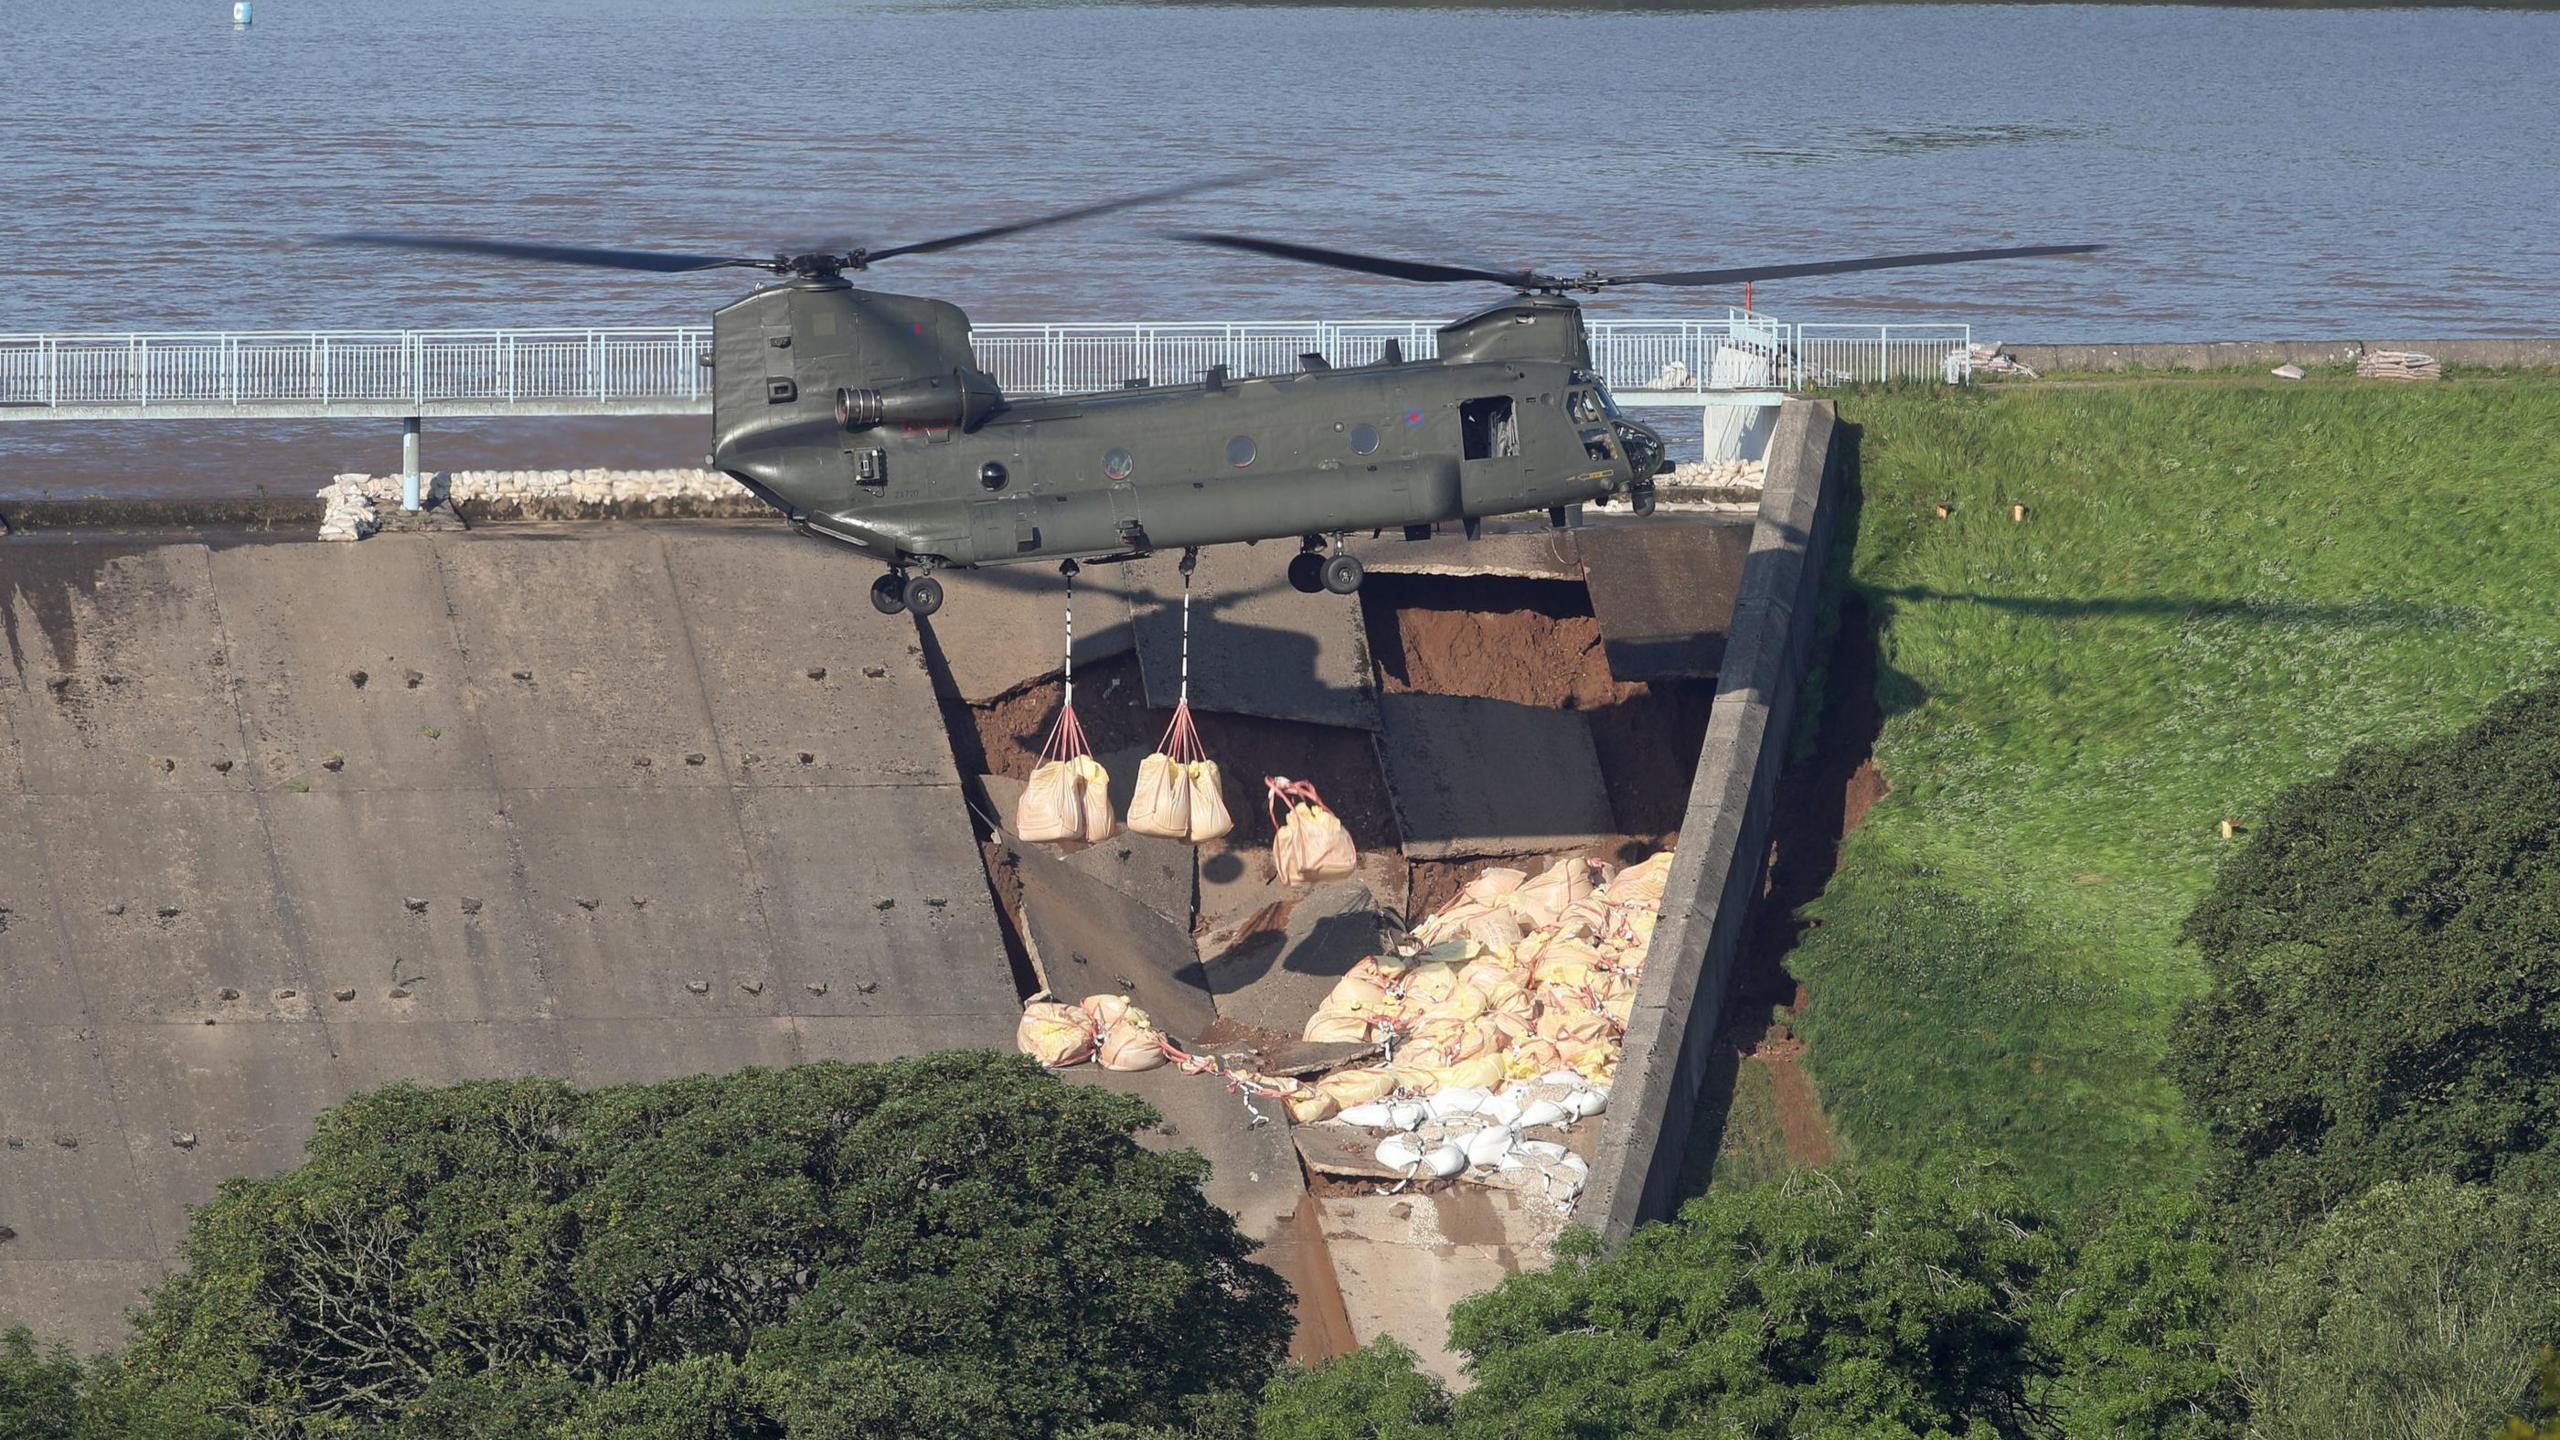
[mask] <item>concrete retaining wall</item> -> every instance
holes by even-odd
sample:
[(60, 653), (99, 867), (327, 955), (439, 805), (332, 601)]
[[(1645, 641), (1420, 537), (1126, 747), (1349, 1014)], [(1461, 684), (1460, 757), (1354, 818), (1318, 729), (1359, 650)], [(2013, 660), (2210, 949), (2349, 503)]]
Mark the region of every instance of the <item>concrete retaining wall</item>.
[(1767, 478), (1724, 654), (1723, 666), (1658, 923), (1636, 999), (1609, 1116), (1577, 1216), (1615, 1244), (1641, 1223), (1668, 1215), (1735, 962), (1761, 891), (1779, 778), (1789, 746), (1795, 701), (1817, 627), (1821, 576), (1834, 508), (1828, 503), (1844, 461), (1831, 403), (1793, 400), (1783, 405), (1768, 451)]
[(591, 1084), (1010, 1041), (1017, 995), (914, 624), (871, 612), (867, 570), (776, 525), (693, 521), (392, 535), (344, 546), (239, 534), (210, 543), (58, 530), (0, 540), (0, 1327), (18, 1321), (91, 1347), (121, 1340), (120, 1310), (168, 1265), (194, 1205), (226, 1178), (295, 1164), (314, 1114), (350, 1091), (389, 1082), (548, 1072)]
[(2466, 340), (2273, 341), (2172, 342), (2143, 344), (2005, 345), (2003, 350), (2043, 374), (2143, 369), (2178, 370), (2270, 369), (2290, 363), (2307, 367), (2353, 365), (2365, 349), (2416, 350), (2450, 365), (2496, 369), (2560, 366), (2560, 339), (2472, 339)]

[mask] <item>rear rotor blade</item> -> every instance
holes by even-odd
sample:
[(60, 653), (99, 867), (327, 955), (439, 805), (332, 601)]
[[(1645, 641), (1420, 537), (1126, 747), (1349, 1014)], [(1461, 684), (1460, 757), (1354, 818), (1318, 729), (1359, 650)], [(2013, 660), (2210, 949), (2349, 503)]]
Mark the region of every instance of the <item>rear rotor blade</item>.
[(1653, 272), (1607, 277), (1607, 284), (1653, 284), (1679, 286), (1707, 286), (1889, 269), (1960, 264), (1994, 260), (2037, 258), (2095, 253), (2105, 248), (2102, 244), (2024, 247), (1902, 254), (1846, 260), (1688, 271)]
[(1427, 283), (1483, 281), (1518, 287), (1532, 286), (1542, 278), (1526, 271), (1503, 271), (1477, 267), (1393, 259), (1340, 250), (1227, 234), (1199, 232), (1169, 232), (1169, 237), (1183, 241), (1337, 269)]
[(901, 255), (935, 253), (1127, 209), (1164, 202), (1202, 192), (1245, 184), (1268, 177), (1264, 171), (1179, 184), (1014, 222), (967, 231), (930, 240), (869, 251), (863, 256), (868, 263)]
[(639, 272), (678, 273), (733, 267), (770, 267), (771, 261), (703, 254), (582, 247), (395, 232), (353, 232), (325, 238), (324, 244), (477, 255), (506, 259)]

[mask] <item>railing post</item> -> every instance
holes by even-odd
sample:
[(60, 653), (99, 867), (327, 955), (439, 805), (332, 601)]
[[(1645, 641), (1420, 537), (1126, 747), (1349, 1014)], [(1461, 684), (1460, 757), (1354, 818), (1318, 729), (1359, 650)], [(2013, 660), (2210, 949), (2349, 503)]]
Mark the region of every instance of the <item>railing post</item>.
[(402, 438), (403, 470), (402, 511), (415, 512), (421, 510), (421, 492), (420, 457), (422, 422), (419, 416), (410, 416), (403, 419)]

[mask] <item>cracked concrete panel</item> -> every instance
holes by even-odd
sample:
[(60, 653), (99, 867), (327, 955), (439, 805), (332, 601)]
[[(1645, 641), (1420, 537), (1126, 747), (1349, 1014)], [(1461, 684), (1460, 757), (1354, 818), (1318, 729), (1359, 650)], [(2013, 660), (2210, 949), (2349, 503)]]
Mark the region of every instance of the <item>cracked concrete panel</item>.
[(674, 1014), (776, 1014), (780, 1003), (774, 950), (739, 829), (731, 790), (555, 790), (508, 796), (507, 813), (522, 868), (525, 903), (553, 999), (551, 1013), (564, 1018), (637, 1020)]
[(1165, 1031), (1181, 1041), (1197, 1038), (1218, 1016), (1189, 935), (1134, 898), (1078, 870), (1040, 846), (1006, 837), (1021, 884), (1028, 936), (1053, 994), (1070, 1003), (1096, 993), (1127, 994)]
[(1470, 541), (1455, 531), (1415, 543), (1391, 539), (1358, 541), (1350, 547), (1372, 573), (1381, 574), (1579, 580), (1584, 579), (1581, 538), (1587, 531), (1525, 530), (1503, 533), (1488, 527), (1478, 540)]
[(1206, 975), (1222, 1017), (1259, 1028), (1296, 1036), (1341, 976), (1362, 958), (1377, 953), (1382, 942), (1377, 899), (1368, 885), (1354, 879), (1321, 885), (1302, 897), (1293, 895), (1275, 901), (1212, 947), (1204, 947)]
[(1447, 1312), (1455, 1302), (1493, 1287), (1510, 1275), (1546, 1266), (1561, 1217), (1551, 1208), (1511, 1192), (1460, 1183), (1435, 1194), (1328, 1195), (1321, 1198), (1323, 1238), (1332, 1257), (1355, 1337), (1364, 1345), (1385, 1334), (1403, 1342), (1419, 1353), (1425, 1367), (1449, 1384), (1465, 1384), (1458, 1355), (1448, 1343)]
[(200, 1019), (248, 1012), (278, 988), (308, 989), (300, 948), (283, 918), (256, 795), (130, 796), (107, 804), (88, 796), (32, 796), (23, 813), (41, 835), (50, 884), (92, 1014), (98, 1022)]
[(85, 1355), (126, 1347), (132, 1339), (123, 1311), (144, 1299), (146, 1290), (163, 1278), (169, 1266), (162, 1260), (82, 1260), (51, 1262), (10, 1258), (6, 1250), (0, 1250), (0, 1327), (22, 1323), (44, 1335), (63, 1339), (75, 1352)]
[(570, 1049), (559, 1025), (541, 1020), (467, 1020), (358, 1018), (359, 1006), (330, 1006), (329, 1034), (336, 1047), (346, 1089), (350, 1094), (404, 1081), (433, 1087), (480, 1079), (540, 1076), (566, 1078), (572, 1067)]
[(394, 1021), (477, 1020), (540, 1015), (551, 1001), (543, 962), (514, 869), (510, 830), (497, 797), (486, 792), (324, 793), (269, 796), (267, 823), (288, 920), (306, 958), (304, 1003), (330, 1015)]
[[(616, 534), (509, 528), (505, 534), (442, 535), (435, 545), (468, 667), (474, 707), (489, 741), (498, 782), (509, 789), (572, 786), (650, 788), (715, 786), (727, 783), (692, 646), (678, 609), (664, 548), (655, 533)], [(702, 766), (685, 763), (696, 753), (708, 757)]]
[[(1068, 865), (1141, 902), (1158, 915), (1188, 931), (1192, 920), (1197, 849), (1186, 841), (1124, 832), (1110, 841), (1069, 851), (1060, 856)], [(1114, 815), (1126, 816), (1137, 767), (1145, 752), (1125, 751), (1101, 758), (1112, 778)], [(1015, 814), (1024, 782), (1004, 776), (984, 775), (978, 779), (994, 815), (1009, 819)], [(1048, 847), (1053, 854), (1063, 847)]]
[(19, 1024), (51, 1023), (76, 1024), (86, 1018), (78, 974), (64, 941), (35, 820), (37, 802), (13, 795), (0, 795), (0, 1019)]
[[(0, 1027), (0, 1221), (18, 1233), (0, 1249), (0, 1262), (154, 1258), (158, 1254), (136, 1191), (133, 1159), (104, 1066), (83, 1026), (11, 1023)], [(5, 1327), (15, 1306), (9, 1289), (0, 1285), (0, 1327)]]
[(201, 1025), (111, 1025), (104, 1030), (107, 1067), (119, 1100), (140, 1198), (163, 1248), (173, 1250), (185, 1231), (185, 1208), (209, 1201), (224, 1178), (273, 1175), (300, 1163), (313, 1118), (349, 1089), (324, 1025), (313, 1021), (250, 1021)]
[(209, 561), (231, 646), (230, 669), (250, 737), (249, 773), (263, 790), (458, 789), (487, 784), (490, 748), (480, 730), (430, 536), (389, 535), (362, 545), (256, 545), (215, 551)]
[[(935, 692), (943, 698), (985, 703), (1062, 671), (1066, 642), (1065, 614), (1066, 584), (1054, 565), (1037, 564), (940, 573), (936, 578), (947, 587), (943, 610), (917, 624), (928, 652), (939, 653)], [(1080, 576), (1075, 586), (1075, 658), (1081, 666), (1130, 652), (1135, 644), (1128, 595), (1110, 580), (1105, 567), (1093, 567)], [(882, 623), (905, 634), (902, 623), (885, 619)]]
[(958, 785), (761, 790), (742, 793), (742, 817), (777, 961), (772, 999), (780, 1013), (801, 1016), (875, 1017), (888, 1015), (995, 1017), (1008, 1035), (1020, 1006), (977, 842), (968, 822)]
[(1589, 570), (1588, 588), (1612, 674), (1620, 681), (1715, 677), (1720, 667), (1751, 536), (1749, 523), (1659, 523), (1645, 526), (1611, 527), (1583, 532), (1582, 552)]
[(192, 794), (246, 791), (251, 775), (228, 682), (230, 658), (203, 545), (138, 546), (59, 543), (15, 546), (0, 585), (0, 631), (19, 690), (13, 721), (24, 790), (37, 793)]
[[(1297, 549), (1293, 543), (1273, 542), (1251, 547), (1223, 546), (1204, 551), (1193, 584), (1189, 679), (1191, 701), (1197, 709), (1375, 731), (1381, 727), (1376, 684), (1357, 597), (1298, 593), (1286, 581), (1286, 565)], [(1127, 595), (1149, 705), (1171, 709), (1181, 694), (1181, 584), (1175, 556), (1162, 555), (1121, 566), (1112, 579)]]
[(724, 1074), (750, 1066), (784, 1068), (803, 1060), (794, 1022), (778, 1017), (705, 1015), (661, 1014), (644, 1025), (588, 1020), (564, 1022), (556, 1028), (571, 1059), (567, 1078), (584, 1087), (650, 1081), (700, 1074)]
[(664, 541), (701, 685), (732, 775), (751, 785), (888, 785), (957, 780), (913, 624), (873, 612), (866, 594), (874, 572), (834, 546), (817, 545), (778, 526), (723, 526), (707, 534), (668, 535)]
[(1411, 693), (1383, 697), (1387, 721), (1380, 747), (1408, 858), (1445, 859), (1541, 854), (1598, 847), (1616, 828), (1587, 720), (1582, 714), (1487, 699)]
[(1058, 1072), (1070, 1080), (1133, 1095), (1148, 1102), (1164, 1117), (1162, 1125), (1137, 1136), (1141, 1144), (1156, 1150), (1196, 1149), (1211, 1163), (1211, 1172), (1200, 1188), (1209, 1201), (1235, 1215), (1247, 1236), (1269, 1239), (1285, 1225), (1305, 1193), (1304, 1175), (1290, 1140), (1290, 1126), (1278, 1101), (1256, 1099), (1253, 1104), (1267, 1120), (1257, 1125), (1241, 1098), (1214, 1076), (1183, 1074), (1171, 1064), (1146, 1072), (1112, 1072), (1090, 1064)]

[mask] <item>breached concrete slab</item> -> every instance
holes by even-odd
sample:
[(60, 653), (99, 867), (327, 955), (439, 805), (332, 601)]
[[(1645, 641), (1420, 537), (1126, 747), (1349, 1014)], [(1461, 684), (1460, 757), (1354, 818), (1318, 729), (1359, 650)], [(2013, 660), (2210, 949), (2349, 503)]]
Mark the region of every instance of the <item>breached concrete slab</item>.
[(1719, 671), (1752, 532), (1748, 525), (1683, 523), (1598, 529), (1583, 532), (1581, 552), (1588, 569), (1589, 594), (1613, 675), (1621, 681), (1714, 677)]
[(1259, 1029), (1296, 1035), (1343, 974), (1364, 957), (1376, 954), (1381, 946), (1379, 902), (1369, 886), (1356, 879), (1322, 885), (1307, 893), (1275, 900), (1205, 954), (1205, 971), (1221, 1016)]
[(1236, 1216), (1247, 1236), (1268, 1239), (1286, 1222), (1305, 1193), (1304, 1176), (1289, 1138), (1290, 1128), (1276, 1101), (1254, 1101), (1265, 1121), (1257, 1125), (1241, 1098), (1213, 1075), (1186, 1075), (1170, 1065), (1146, 1072), (1121, 1073), (1086, 1064), (1061, 1073), (1073, 1081), (1094, 1084), (1144, 1099), (1164, 1116), (1162, 1128), (1140, 1134), (1141, 1143), (1156, 1149), (1196, 1148), (1211, 1163), (1211, 1174), (1202, 1187), (1205, 1197)]
[(1540, 530), (1500, 533), (1488, 531), (1472, 542), (1457, 533), (1439, 534), (1423, 541), (1372, 540), (1360, 542), (1351, 547), (1371, 573), (1408, 575), (1469, 576), (1580, 581), (1585, 576), (1581, 537), (1588, 532)]
[(1380, 746), (1408, 858), (1447, 859), (1535, 854), (1600, 846), (1615, 827), (1588, 724), (1581, 714), (1487, 699), (1410, 693), (1384, 696), (1385, 729)]
[[(936, 686), (940, 698), (983, 704), (1063, 670), (1066, 582), (1052, 565), (1024, 565), (938, 574), (947, 594), (942, 611), (918, 623), (939, 645), (948, 665), (948, 678)], [(1090, 570), (1075, 585), (1075, 660), (1083, 666), (1129, 652), (1136, 643), (1125, 588)], [(906, 628), (893, 620), (882, 622), (893, 630)]]
[[(1168, 922), (1187, 931), (1193, 917), (1195, 848), (1187, 842), (1124, 831), (1109, 841), (1070, 850), (1059, 856), (1067, 865), (1131, 897)], [(1024, 782), (1006, 776), (985, 775), (978, 778), (995, 817), (1009, 824), (1017, 809)], [(1104, 760), (1113, 780), (1115, 814), (1125, 816), (1137, 762), (1135, 755), (1119, 755)]]
[(1082, 872), (1038, 845), (1004, 836), (1020, 880), (1030, 941), (1052, 994), (1071, 1003), (1091, 994), (1125, 994), (1149, 1014), (1160, 1029), (1185, 1042), (1201, 1035), (1217, 1018), (1217, 1011), (1188, 934), (1131, 896)]
[[(1191, 701), (1198, 709), (1374, 731), (1382, 726), (1363, 624), (1356, 597), (1299, 593), (1286, 582), (1286, 564), (1296, 552), (1294, 544), (1266, 543), (1254, 547), (1227, 546), (1205, 553), (1193, 579), (1189, 679)], [(1149, 705), (1166, 710), (1176, 705), (1182, 690), (1181, 585), (1176, 556), (1162, 555), (1118, 567), (1110, 579), (1127, 595)]]

